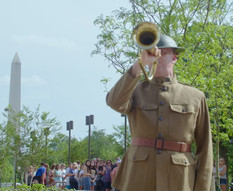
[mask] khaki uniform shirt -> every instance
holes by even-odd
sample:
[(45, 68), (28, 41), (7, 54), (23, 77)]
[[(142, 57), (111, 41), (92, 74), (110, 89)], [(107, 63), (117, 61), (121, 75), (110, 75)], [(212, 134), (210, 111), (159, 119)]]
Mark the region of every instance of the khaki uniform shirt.
[(176, 78), (155, 78), (150, 82), (139, 82), (139, 77), (133, 78), (128, 70), (121, 78), (107, 95), (107, 104), (118, 112), (127, 114), (129, 122), (132, 137), (151, 138), (155, 138), (160, 135), (166, 140), (180, 142), (190, 143), (196, 142), (196, 154), (195, 159), (191, 153), (185, 153), (164, 150), (159, 154), (155, 148), (142, 146), (130, 146), (124, 157), (113, 182), (114, 187), (123, 191), (209, 191), (212, 172), (212, 144), (211, 131), (208, 110), (205, 97), (203, 93), (195, 88), (178, 83)]

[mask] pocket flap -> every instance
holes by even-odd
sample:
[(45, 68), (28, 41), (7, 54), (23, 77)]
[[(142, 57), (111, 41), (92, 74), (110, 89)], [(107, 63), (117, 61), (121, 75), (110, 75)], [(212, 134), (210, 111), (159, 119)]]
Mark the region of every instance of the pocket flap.
[(136, 152), (132, 153), (129, 157), (129, 159), (136, 162), (137, 161), (143, 161), (147, 160), (149, 153), (147, 152)]
[(176, 112), (186, 114), (190, 113), (194, 113), (194, 106), (192, 105), (188, 105), (186, 104), (182, 105), (178, 104), (180, 105), (175, 104), (171, 104), (170, 106), (171, 110)]
[(135, 105), (135, 107), (139, 108), (146, 111), (155, 110), (159, 109), (158, 108), (158, 106), (157, 105), (149, 104), (143, 104), (141, 105)]
[(173, 164), (185, 166), (187, 166), (195, 164), (196, 162), (191, 155), (191, 157), (189, 157), (183, 154), (174, 154), (176, 155), (171, 155)]

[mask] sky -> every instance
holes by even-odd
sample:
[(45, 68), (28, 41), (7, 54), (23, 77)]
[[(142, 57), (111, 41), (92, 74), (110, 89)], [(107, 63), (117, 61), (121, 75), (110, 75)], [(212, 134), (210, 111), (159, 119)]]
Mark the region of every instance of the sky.
[[(106, 105), (106, 94), (104, 84), (100, 82), (103, 77), (110, 78), (109, 89), (115, 84), (120, 77), (112, 67), (108, 67), (109, 63), (104, 57), (97, 55), (91, 56), (91, 51), (95, 50), (95, 44), (97, 41), (97, 36), (100, 32), (99, 28), (93, 24), (94, 20), (103, 13), (104, 16), (111, 15), (113, 10), (117, 10), (121, 7), (130, 8), (131, 6), (128, 0), (91, 0), (87, 1), (75, 0), (0, 0), (0, 22), (1, 26), (0, 35), (0, 110), (2, 114), (9, 103), (9, 92), (11, 64), (17, 51), (21, 62), (21, 108), (26, 105), (32, 112), (40, 105), (40, 112), (50, 112), (50, 118), (56, 117), (62, 126), (61, 133), (68, 135), (66, 128), (66, 122), (70, 121), (74, 121), (74, 128), (71, 133), (72, 137), (79, 139), (88, 136), (88, 127), (85, 123), (86, 116), (90, 115), (94, 115), (94, 125), (98, 130), (104, 129), (107, 135), (114, 132), (113, 126), (117, 126), (124, 125), (124, 118), (118, 113)], [(6, 119), (0, 114), (0, 123)]]

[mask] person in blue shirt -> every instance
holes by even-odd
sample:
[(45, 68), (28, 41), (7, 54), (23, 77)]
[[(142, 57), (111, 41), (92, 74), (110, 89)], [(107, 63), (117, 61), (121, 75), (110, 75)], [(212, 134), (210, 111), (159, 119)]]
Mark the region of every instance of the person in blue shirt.
[(77, 190), (79, 189), (77, 177), (78, 173), (77, 175), (77, 169), (76, 171), (77, 167), (77, 163), (73, 163), (73, 164), (69, 172), (69, 178), (70, 188), (73, 189)]
[(36, 180), (40, 183), (38, 184), (45, 184), (46, 173), (45, 175), (46, 172), (45, 163), (41, 163), (41, 167), (37, 170), (35, 175), (33, 179), (33, 181)]

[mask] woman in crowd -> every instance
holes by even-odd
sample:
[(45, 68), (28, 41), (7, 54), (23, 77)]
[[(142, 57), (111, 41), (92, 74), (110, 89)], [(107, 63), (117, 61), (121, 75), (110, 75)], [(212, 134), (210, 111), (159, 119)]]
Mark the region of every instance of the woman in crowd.
[(32, 184), (32, 180), (34, 176), (34, 171), (32, 170), (34, 170), (33, 166), (30, 166), (28, 170), (27, 177), (27, 185), (31, 186), (30, 185)]
[(77, 167), (77, 163), (73, 163), (73, 164), (69, 172), (69, 178), (70, 188), (72, 189), (76, 189), (76, 190), (80, 189), (78, 187), (77, 172), (76, 171)]
[(220, 158), (219, 161), (219, 168), (220, 182), (220, 186), (222, 191), (226, 191), (227, 189), (227, 176), (226, 178), (227, 166), (226, 167), (225, 162), (224, 158)]
[(56, 183), (57, 187), (57, 188), (61, 188), (62, 186), (61, 181), (62, 183), (62, 174), (61, 167), (58, 163), (55, 168), (55, 172), (54, 179)]
[(49, 184), (49, 166), (46, 162), (45, 165), (44, 165), (46, 169), (45, 173), (44, 182), (44, 183), (47, 187)]
[(103, 168), (103, 161), (98, 160), (96, 165), (97, 175), (96, 181), (96, 185), (94, 190), (97, 191), (104, 191), (104, 187), (103, 176), (104, 175)]
[(82, 181), (83, 179), (83, 189), (86, 190), (90, 190), (91, 184), (91, 165), (90, 160), (86, 160), (85, 165), (84, 171), (84, 175)]
[(55, 180), (54, 179), (55, 173), (55, 169), (56, 165), (54, 164), (53, 164), (50, 169), (48, 173), (49, 183), (48, 185), (51, 186), (55, 185)]
[(66, 170), (66, 166), (63, 162), (63, 164), (61, 164), (61, 169), (62, 181), (65, 181)]
[(96, 171), (95, 161), (91, 161), (91, 167), (90, 165), (91, 171), (91, 191), (94, 191), (94, 187), (96, 186), (97, 170)]
[(106, 165), (104, 168), (104, 185), (105, 191), (110, 191), (112, 190), (111, 185), (111, 174), (112, 166), (112, 162), (111, 160), (107, 160)]
[(81, 170), (81, 165), (80, 161), (77, 161), (77, 169), (78, 171)]
[(65, 188), (66, 176), (66, 166), (63, 162), (61, 165), (61, 170), (62, 180), (63, 184), (62, 182), (62, 188), (61, 186), (62, 189)]
[(78, 171), (78, 175), (79, 179), (78, 177), (79, 186), (79, 190), (83, 190), (84, 186), (83, 179), (84, 178), (85, 164), (81, 164), (80, 166), (80, 170)]

